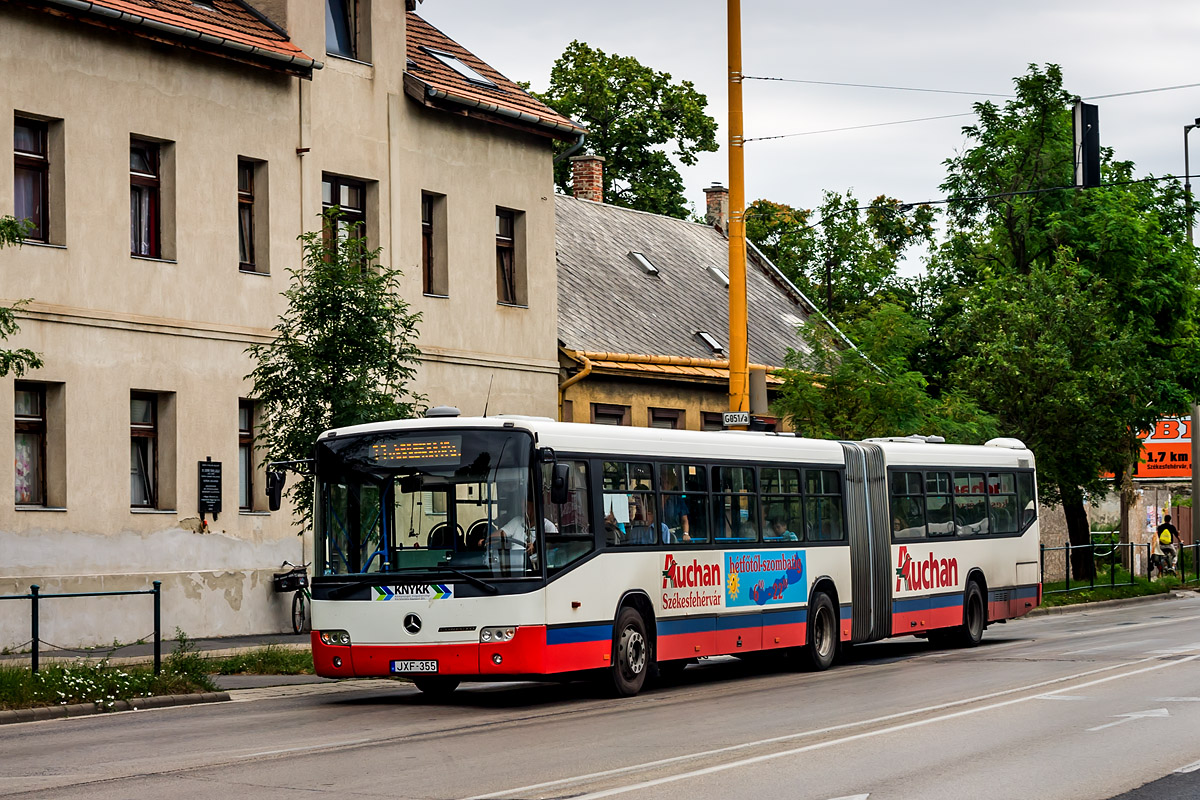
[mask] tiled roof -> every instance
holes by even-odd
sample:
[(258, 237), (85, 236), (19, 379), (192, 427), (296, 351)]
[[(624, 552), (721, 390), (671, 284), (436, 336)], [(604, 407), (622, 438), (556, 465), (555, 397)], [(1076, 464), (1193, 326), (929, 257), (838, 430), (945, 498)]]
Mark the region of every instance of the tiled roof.
[[(408, 12), (406, 30), (408, 67), (407, 71), (406, 90), (420, 101), (429, 104), (449, 103), (453, 107), (470, 109), (527, 127), (531, 126), (562, 137), (575, 137), (587, 130), (537, 100), (510, 80), (413, 12)], [(430, 51), (445, 53), (455, 58), (496, 85), (486, 86), (470, 80), (432, 55)]]
[(209, 0), (201, 5), (189, 0), (67, 0), (44, 0), (38, 3), (29, 3), (50, 12), (116, 28), (125, 28), (148, 38), (171, 41), (187, 46), (295, 72), (310, 74), (315, 62), (291, 42), (287, 34), (242, 0)]
[[(658, 356), (566, 351), (571, 358), (578, 360), (582, 357), (590, 361), (594, 372), (603, 372), (678, 377), (703, 380), (715, 383), (728, 384), (729, 380), (728, 360), (669, 358)], [(782, 385), (784, 379), (769, 371), (766, 377), (767, 385)], [(751, 368), (766, 366), (750, 364)]]
[[(728, 359), (728, 291), (708, 269), (728, 273), (728, 240), (708, 225), (555, 195), (558, 280), (558, 328), (561, 345), (571, 351), (674, 356), (702, 359)], [(795, 328), (812, 313), (812, 305), (781, 276), (777, 269), (751, 248), (747, 262), (748, 333), (750, 362), (781, 368), (788, 349), (803, 349)], [(650, 275), (630, 257), (630, 251), (642, 253), (659, 271)], [(695, 333), (706, 330), (725, 350), (717, 354)]]

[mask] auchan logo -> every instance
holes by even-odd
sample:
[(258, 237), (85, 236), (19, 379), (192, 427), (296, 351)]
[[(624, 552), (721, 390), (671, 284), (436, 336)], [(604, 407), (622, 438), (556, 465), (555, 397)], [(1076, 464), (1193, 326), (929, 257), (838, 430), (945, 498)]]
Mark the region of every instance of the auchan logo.
[(721, 569), (720, 564), (702, 564), (694, 558), (691, 564), (682, 564), (676, 561), (673, 554), (668, 553), (665, 557), (662, 588), (690, 588), (722, 586)]
[(922, 560), (914, 560), (909, 553), (907, 546), (900, 546), (897, 561), (895, 591), (914, 591), (926, 589), (947, 588), (956, 587), (958, 583), (958, 567), (956, 558), (937, 558), (932, 551)]

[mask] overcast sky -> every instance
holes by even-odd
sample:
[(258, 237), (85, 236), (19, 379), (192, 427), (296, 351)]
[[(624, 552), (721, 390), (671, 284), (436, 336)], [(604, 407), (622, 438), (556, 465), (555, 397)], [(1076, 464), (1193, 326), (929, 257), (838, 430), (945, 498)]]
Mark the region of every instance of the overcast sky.
[[(1131, 0), (974, 2), (894, 2), (818, 3), (789, 0), (746, 0), (742, 3), (743, 69), (746, 75), (1007, 94), (1030, 62), (1061, 64), (1067, 90), (1086, 97), (1200, 82), (1200, 7), (1187, 0)], [(715, 0), (610, 0), (601, 4), (558, 0), (425, 0), (418, 13), (513, 80), (529, 80), (535, 90), (545, 90), (551, 65), (573, 38), (608, 52), (635, 57), (645, 65), (692, 82), (709, 98), (708, 112), (719, 122), (720, 152), (702, 155), (699, 165), (683, 170), (689, 203), (703, 210), (703, 188), (714, 181), (727, 182), (726, 4)], [(961, 127), (973, 118), (966, 117), (747, 143), (745, 156), (747, 201), (762, 197), (810, 209), (818, 204), (823, 190), (852, 190), (863, 202), (883, 193), (911, 202), (941, 197), (942, 162), (964, 146)], [(765, 137), (968, 112), (978, 98), (969, 96), (748, 81), (744, 91), (745, 137)], [(1139, 175), (1183, 174), (1182, 126), (1200, 116), (1200, 87), (1093, 101), (1100, 106), (1101, 144), (1115, 148), (1118, 158), (1135, 161)], [(1191, 137), (1200, 164), (1200, 132)]]

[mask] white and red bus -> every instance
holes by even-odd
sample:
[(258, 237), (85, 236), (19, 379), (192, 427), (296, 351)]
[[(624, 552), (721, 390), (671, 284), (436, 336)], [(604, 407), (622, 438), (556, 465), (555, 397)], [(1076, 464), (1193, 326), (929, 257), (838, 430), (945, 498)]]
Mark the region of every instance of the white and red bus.
[(1034, 455), (1015, 439), (996, 439), (983, 446), (950, 445), (918, 437), (860, 442), (821, 441), (780, 434), (681, 431), (579, 424), (516, 416), (473, 418), (439, 416), (329, 430), (318, 439), (315, 456), (315, 555), (311, 610), (316, 671), (326, 677), (406, 675), (426, 692), (451, 692), (461, 680), (532, 679), (592, 672), (607, 676), (618, 694), (633, 695), (653, 671), (670, 672), (703, 657), (789, 650), (819, 670), (830, 666), (840, 645), (913, 634), (977, 645), (987, 625), (1024, 614), (1041, 601)]

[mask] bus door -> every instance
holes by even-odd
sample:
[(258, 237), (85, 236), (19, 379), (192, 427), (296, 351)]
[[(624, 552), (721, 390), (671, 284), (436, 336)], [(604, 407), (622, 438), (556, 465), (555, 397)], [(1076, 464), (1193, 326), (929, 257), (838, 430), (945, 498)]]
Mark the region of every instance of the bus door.
[(892, 633), (892, 611), (890, 534), (885, 463), (882, 449), (879, 445), (863, 443), (841, 442), (846, 462), (846, 484), (845, 488), (846, 520), (850, 550), (852, 587), (852, 614), (851, 641), (857, 643), (885, 638)]

